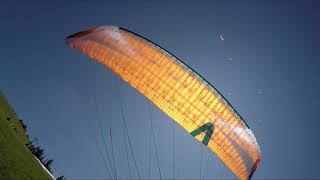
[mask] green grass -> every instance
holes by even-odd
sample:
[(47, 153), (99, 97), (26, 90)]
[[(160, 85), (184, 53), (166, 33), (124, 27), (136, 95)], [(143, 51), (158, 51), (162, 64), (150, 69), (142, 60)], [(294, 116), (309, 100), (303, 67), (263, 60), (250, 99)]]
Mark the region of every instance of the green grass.
[[(22, 126), (13, 109), (8, 102), (0, 90), (0, 179), (12, 180), (39, 179), (51, 179), (49, 175), (45, 172), (35, 159), (29, 149), (24, 145), (29, 142), (28, 138), (24, 131)], [(11, 120), (7, 120), (8, 117)]]

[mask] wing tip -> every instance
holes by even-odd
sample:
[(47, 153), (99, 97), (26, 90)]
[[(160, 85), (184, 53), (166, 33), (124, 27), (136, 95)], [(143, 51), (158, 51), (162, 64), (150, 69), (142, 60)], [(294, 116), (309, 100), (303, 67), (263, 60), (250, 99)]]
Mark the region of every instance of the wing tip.
[(65, 39), (65, 43), (69, 45), (71, 41), (79, 38), (81, 38), (90, 34), (97, 31), (104, 30), (115, 31), (113, 30), (119, 29), (119, 27), (111, 25), (107, 25), (103, 26), (95, 27), (82, 31), (78, 32), (74, 34), (72, 34), (66, 37)]
[(260, 162), (260, 158), (258, 158), (254, 164), (251, 170), (249, 177), (250, 180), (256, 170)]
[(78, 32), (74, 34), (67, 36), (66, 39), (77, 38), (79, 38), (91, 33), (95, 31), (96, 28), (92, 28), (90, 29), (86, 29), (88, 30)]

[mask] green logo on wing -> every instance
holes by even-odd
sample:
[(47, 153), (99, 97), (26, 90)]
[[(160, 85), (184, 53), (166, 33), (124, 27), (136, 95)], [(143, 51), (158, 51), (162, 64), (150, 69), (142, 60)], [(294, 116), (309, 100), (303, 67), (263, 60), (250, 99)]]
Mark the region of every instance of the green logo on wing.
[(206, 131), (206, 133), (204, 139), (202, 141), (203, 144), (207, 146), (213, 133), (214, 127), (214, 125), (210, 122), (209, 122), (205, 124), (191, 132), (190, 134), (195, 137), (196, 136), (200, 134), (201, 133)]

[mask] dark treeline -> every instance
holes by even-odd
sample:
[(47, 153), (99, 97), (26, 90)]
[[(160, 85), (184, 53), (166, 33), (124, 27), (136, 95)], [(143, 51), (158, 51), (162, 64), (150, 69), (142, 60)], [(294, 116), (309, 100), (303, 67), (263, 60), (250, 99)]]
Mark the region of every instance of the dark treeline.
[[(24, 123), (21, 119), (19, 120), (23, 129), (29, 140), (29, 143), (27, 144), (26, 145), (32, 154), (39, 159), (40, 162), (47, 168), (49, 172), (53, 173), (52, 167), (51, 167), (53, 163), (53, 159), (47, 159), (44, 153), (45, 152), (44, 148), (41, 148), (39, 144), (39, 142), (37, 138), (33, 138), (33, 140), (30, 140), (30, 136), (27, 133), (27, 127), (25, 123)], [(64, 180), (66, 179), (63, 175), (56, 178), (58, 180)]]

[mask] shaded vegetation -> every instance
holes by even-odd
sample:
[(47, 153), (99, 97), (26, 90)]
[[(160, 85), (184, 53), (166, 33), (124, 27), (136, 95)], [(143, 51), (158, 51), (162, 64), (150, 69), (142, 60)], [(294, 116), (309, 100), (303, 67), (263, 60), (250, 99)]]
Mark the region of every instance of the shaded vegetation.
[(0, 179), (9, 179), (7, 180), (16, 179), (51, 179), (49, 175), (45, 172), (41, 166), (36, 160), (32, 154), (37, 154), (36, 157), (41, 157), (43, 162), (49, 169), (52, 164), (53, 160), (45, 160), (44, 155), (44, 150), (38, 146), (29, 142), (29, 138), (26, 133), (27, 127), (22, 120), (18, 119), (15, 112), (9, 104), (4, 96), (0, 90)]

